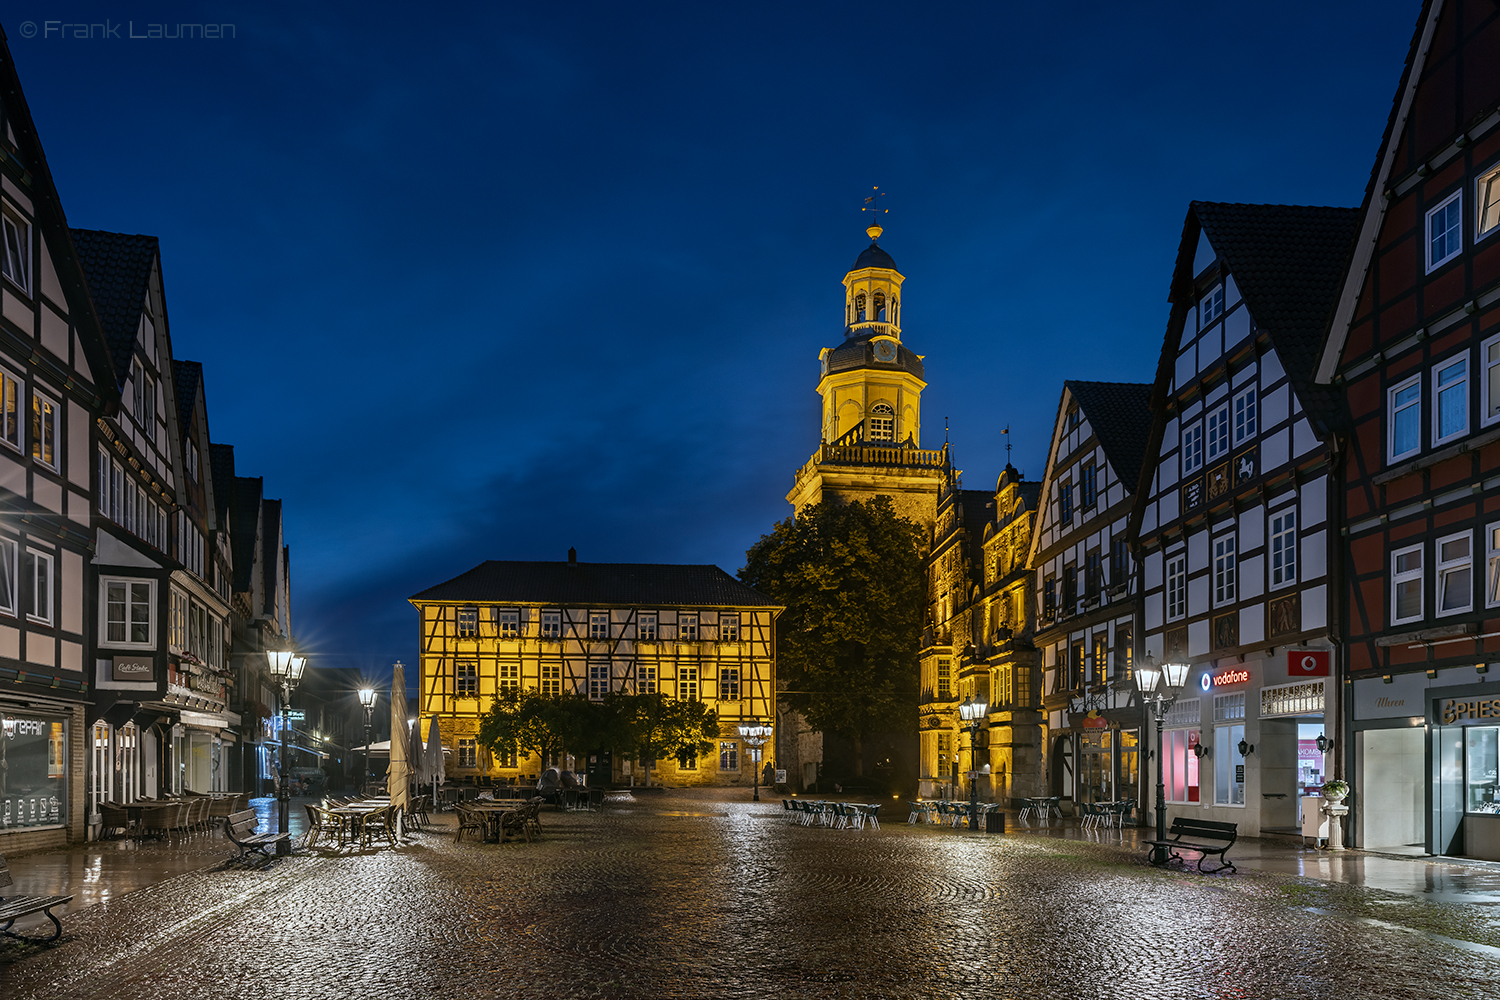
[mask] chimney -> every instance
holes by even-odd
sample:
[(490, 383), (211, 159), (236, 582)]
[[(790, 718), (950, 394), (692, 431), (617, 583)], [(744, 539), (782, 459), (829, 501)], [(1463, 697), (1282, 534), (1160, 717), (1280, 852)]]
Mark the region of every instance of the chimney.
[(576, 567), (577, 563), (577, 553), (576, 548), (571, 547), (568, 551), (568, 561), (570, 566)]

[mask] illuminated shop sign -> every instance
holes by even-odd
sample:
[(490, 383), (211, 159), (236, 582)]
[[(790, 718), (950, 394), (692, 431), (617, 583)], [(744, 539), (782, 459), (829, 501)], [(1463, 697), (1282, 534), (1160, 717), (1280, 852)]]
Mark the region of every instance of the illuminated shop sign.
[(1200, 683), (1202, 690), (1206, 692), (1216, 687), (1220, 687), (1248, 682), (1250, 678), (1248, 670), (1230, 669), (1215, 675), (1203, 674)]
[(1442, 724), (1450, 724), (1462, 720), (1485, 719), (1500, 720), (1500, 698), (1479, 700), (1461, 700), (1449, 699), (1444, 703), (1441, 714)]

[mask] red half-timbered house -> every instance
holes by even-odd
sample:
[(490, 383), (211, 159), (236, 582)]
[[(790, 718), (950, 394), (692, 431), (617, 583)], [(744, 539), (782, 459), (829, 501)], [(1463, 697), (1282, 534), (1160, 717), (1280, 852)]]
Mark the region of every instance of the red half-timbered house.
[(1364, 199), (1359, 232), (1319, 364), (1318, 381), (1342, 389), (1352, 421), (1340, 454), (1345, 532), (1344, 569), (1351, 713), (1347, 736), (1354, 749), (1354, 838), (1358, 846), (1412, 848), (1500, 859), (1500, 798), (1496, 794), (1497, 745), (1500, 741), (1500, 675), (1489, 672), (1500, 651), (1500, 5), (1476, 0), (1428, 0), (1422, 11)]

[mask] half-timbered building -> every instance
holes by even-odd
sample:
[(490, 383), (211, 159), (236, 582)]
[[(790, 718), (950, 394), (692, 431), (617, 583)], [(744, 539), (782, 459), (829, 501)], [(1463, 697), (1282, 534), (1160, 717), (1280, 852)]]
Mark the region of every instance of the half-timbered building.
[(1027, 554), (1038, 614), (1035, 638), (1042, 670), (1041, 706), (1046, 715), (1044, 764), (1048, 794), (1079, 803), (1140, 799), (1140, 708), (1134, 697), (1131, 675), (1138, 641), (1139, 574), (1128, 541), (1128, 525), (1151, 426), (1148, 384), (1069, 381), (1064, 383)]
[[(544, 695), (578, 694), (597, 700), (612, 692), (655, 693), (704, 702), (719, 715), (721, 733), (715, 754), (681, 764), (673, 759), (655, 762), (651, 771), (665, 782), (682, 785), (731, 785), (752, 783), (752, 758), (735, 731), (740, 723), (771, 721), (776, 707), (773, 627), (782, 607), (713, 565), (583, 564), (570, 549), (567, 563), (491, 561), (409, 598), (417, 609), (420, 634), (419, 695), (414, 708), (425, 734), (436, 717), (444, 745), (455, 749), (449, 775), (535, 781), (543, 768), (557, 762), (528, 758), (494, 759), (477, 745), (479, 722), (506, 689), (535, 690)], [(574, 762), (596, 781), (632, 780), (640, 762), (604, 760), (589, 747), (571, 747), (568, 753), (590, 753), (595, 760)], [(766, 745), (763, 764), (775, 764), (774, 745)]]
[(1337, 690), (1330, 670), (1335, 639), (1333, 581), (1338, 506), (1330, 441), (1340, 411), (1336, 395), (1313, 383), (1315, 361), (1355, 228), (1355, 209), (1194, 202), (1189, 209), (1170, 289), (1171, 314), (1151, 396), (1153, 424), (1131, 520), (1143, 561), (1143, 652), (1157, 660), (1190, 663), (1188, 686), (1171, 710), (1163, 764), (1171, 813), (1238, 823), (1241, 834), (1298, 829), (1301, 796), (1327, 777), (1332, 760), (1315, 741), (1337, 731)]
[(0, 39), (0, 300), (0, 560), (0, 846), (0, 855), (81, 840), (86, 834), (85, 734), (93, 677), (88, 667), (95, 603), (86, 566), (92, 557), (91, 512), (94, 502), (90, 434), (94, 418), (114, 403), (117, 395), (108, 354), (44, 154), (7, 45)]
[(1344, 559), (1347, 650), (1353, 710), (1350, 726), (1353, 832), (1356, 845), (1500, 859), (1500, 798), (1496, 778), (1500, 741), (1500, 688), (1492, 671), (1500, 653), (1500, 49), (1500, 9), (1493, 4), (1430, 0), (1424, 4), (1360, 211), (1358, 238), (1342, 284), (1317, 373), (1319, 382), (1347, 398), (1352, 423), (1339, 454), (1346, 544)]

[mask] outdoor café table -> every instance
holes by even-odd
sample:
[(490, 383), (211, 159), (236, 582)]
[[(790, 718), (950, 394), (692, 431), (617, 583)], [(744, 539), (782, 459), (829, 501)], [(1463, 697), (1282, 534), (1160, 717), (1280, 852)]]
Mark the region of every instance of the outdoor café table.
[(480, 813), (485, 824), (485, 842), (499, 842), (501, 838), (501, 831), (503, 824), (503, 817), (507, 814), (515, 811), (521, 803), (492, 802), (487, 800), (477, 800), (467, 804), (470, 809)]
[(341, 846), (349, 840), (359, 841), (363, 819), (370, 814), (388, 808), (388, 804), (368, 801), (363, 801), (326, 810), (340, 821), (339, 840)]

